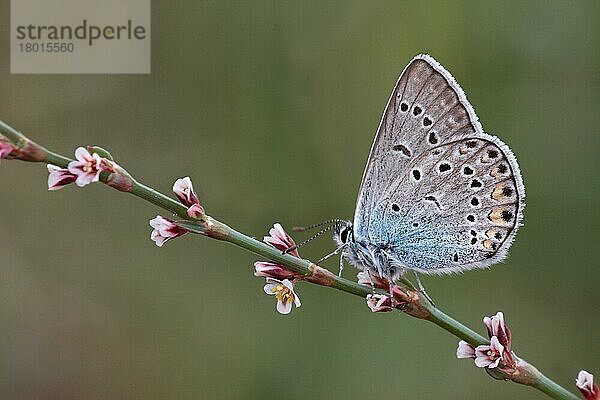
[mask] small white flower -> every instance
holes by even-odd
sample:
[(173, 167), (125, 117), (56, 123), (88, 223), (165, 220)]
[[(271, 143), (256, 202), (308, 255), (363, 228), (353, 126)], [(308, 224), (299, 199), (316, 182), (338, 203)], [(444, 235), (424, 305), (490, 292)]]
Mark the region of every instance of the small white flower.
[(83, 147), (78, 147), (75, 152), (76, 160), (69, 163), (68, 168), (69, 172), (77, 176), (77, 178), (75, 182), (77, 186), (82, 187), (93, 182), (97, 182), (102, 171), (107, 169), (103, 164), (102, 158), (96, 153), (90, 154), (88, 150)]
[(481, 367), (496, 368), (503, 357), (504, 347), (498, 340), (497, 336), (492, 336), (490, 341), (490, 345), (480, 345), (475, 348), (475, 362), (476, 366)]
[(368, 294), (366, 297), (366, 301), (368, 306), (372, 312), (391, 312), (393, 309), (391, 305), (391, 301), (389, 296), (380, 294)]
[(578, 375), (576, 382), (576, 386), (581, 392), (584, 396), (586, 400), (595, 400), (600, 398), (600, 391), (597, 384), (594, 383), (594, 376), (585, 370), (581, 370)]
[(296, 307), (300, 307), (301, 303), (299, 298), (295, 292), (293, 283), (287, 279), (279, 280), (271, 278), (267, 278), (264, 288), (264, 293), (271, 295), (275, 295), (277, 299), (277, 311), (282, 314), (290, 314), (292, 307), (292, 303), (294, 303)]

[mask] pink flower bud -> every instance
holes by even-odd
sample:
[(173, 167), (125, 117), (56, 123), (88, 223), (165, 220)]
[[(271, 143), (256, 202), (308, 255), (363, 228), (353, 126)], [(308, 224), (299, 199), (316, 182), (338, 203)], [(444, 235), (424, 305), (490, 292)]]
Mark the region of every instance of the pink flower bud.
[(193, 204), (188, 208), (187, 213), (190, 217), (195, 218), (200, 218), (205, 215), (205, 212), (203, 207), (199, 204)]
[(254, 275), (258, 277), (264, 277), (277, 279), (279, 280), (300, 278), (304, 275), (287, 269), (282, 265), (277, 264), (272, 262), (254, 262), (255, 271)]
[[(263, 241), (282, 251), (285, 251), (297, 245), (295, 244), (293, 239), (287, 234), (283, 228), (280, 223), (275, 223), (273, 227), (269, 232), (269, 236), (264, 236)], [(298, 249), (293, 249), (295, 250), (288, 252), (294, 256), (299, 257)]]
[(196, 204), (200, 205), (198, 197), (193, 188), (191, 180), (188, 176), (177, 180), (174, 184), (172, 189), (174, 193), (182, 204), (183, 204), (187, 207), (190, 207)]
[(157, 217), (149, 221), (150, 226), (154, 229), (151, 234), (151, 238), (155, 243), (160, 248), (165, 242), (169, 240), (180, 236), (187, 232), (187, 230), (178, 226), (170, 220), (164, 218), (158, 215)]
[(483, 321), (486, 326), (488, 333), (488, 337), (496, 336), (501, 344), (505, 347), (505, 351), (510, 352), (511, 342), (511, 333), (505, 323), (503, 313), (499, 311), (495, 316), (489, 317), (484, 317)]
[(77, 175), (72, 174), (68, 169), (63, 169), (59, 167), (54, 165), (48, 164), (47, 167), (49, 173), (48, 178), (48, 190), (58, 190), (67, 185), (74, 182), (77, 178)]
[(576, 382), (577, 387), (583, 395), (586, 400), (600, 400), (600, 390), (598, 386), (594, 381), (593, 375), (588, 372), (584, 370), (581, 370), (578, 375)]
[(0, 140), (0, 159), (2, 159), (8, 157), (12, 151), (16, 149), (15, 148), (10, 142)]
[(458, 345), (456, 353), (457, 358), (475, 358), (475, 349), (468, 343), (462, 340), (460, 340)]

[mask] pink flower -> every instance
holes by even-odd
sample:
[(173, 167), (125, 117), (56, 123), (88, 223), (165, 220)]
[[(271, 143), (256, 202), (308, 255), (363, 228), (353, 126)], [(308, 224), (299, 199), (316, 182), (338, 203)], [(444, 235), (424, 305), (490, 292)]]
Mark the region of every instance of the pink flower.
[(488, 333), (488, 337), (496, 336), (498, 340), (504, 347), (506, 352), (510, 352), (511, 340), (511, 332), (505, 324), (503, 313), (499, 311), (495, 316), (489, 317), (484, 317), (483, 321), (486, 326)]
[(180, 236), (187, 232), (187, 230), (180, 227), (172, 221), (164, 218), (158, 215), (157, 217), (149, 221), (150, 226), (154, 229), (151, 234), (151, 238), (155, 243), (160, 248), (165, 242), (169, 240)]
[(504, 346), (499, 342), (497, 336), (492, 336), (490, 341), (490, 345), (480, 345), (475, 348), (475, 364), (479, 367), (496, 368), (503, 357), (504, 350)]
[(475, 349), (468, 343), (462, 340), (460, 340), (458, 345), (456, 353), (457, 358), (475, 358)]
[(576, 380), (576, 385), (586, 400), (596, 400), (600, 399), (600, 390), (597, 384), (594, 382), (593, 375), (588, 372), (581, 369)]
[(199, 204), (193, 204), (187, 209), (187, 213), (190, 217), (195, 218), (199, 218), (205, 215), (205, 211), (203, 207)]
[(93, 182), (99, 181), (100, 173), (104, 170), (109, 170), (109, 168), (105, 166), (102, 158), (97, 153), (91, 154), (85, 147), (80, 147), (76, 149), (75, 155), (77, 160), (69, 163), (68, 168), (69, 172), (77, 176), (77, 178), (75, 182), (77, 186), (82, 187)]
[(0, 159), (2, 159), (8, 157), (13, 150), (15, 150), (15, 148), (10, 142), (4, 141), (0, 141)]
[(293, 302), (295, 304), (296, 308), (302, 306), (299, 298), (295, 292), (293, 283), (287, 279), (279, 280), (271, 278), (267, 278), (264, 288), (264, 293), (271, 295), (275, 295), (277, 300), (277, 311), (282, 314), (290, 314)]
[(187, 214), (194, 218), (199, 218), (205, 214), (204, 208), (200, 205), (198, 197), (194, 190), (190, 177), (185, 177), (179, 179), (174, 183), (173, 188), (174, 193), (182, 204), (188, 207)]
[(177, 180), (174, 184), (172, 189), (175, 195), (177, 196), (181, 203), (189, 207), (194, 204), (199, 204), (199, 200), (195, 192), (190, 178), (189, 177), (185, 177)]
[(385, 295), (377, 294), (367, 294), (366, 301), (368, 306), (372, 312), (391, 312), (393, 309), (391, 305), (391, 301), (389, 296)]
[(283, 266), (275, 263), (269, 262), (254, 262), (255, 271), (254, 275), (258, 277), (267, 277), (274, 278), (279, 280), (301, 278), (303, 274), (291, 271), (287, 269)]
[(77, 179), (77, 176), (73, 174), (67, 169), (63, 169), (57, 166), (48, 163), (47, 168), (49, 173), (48, 178), (48, 190), (58, 190), (67, 185), (73, 182)]
[[(269, 232), (269, 236), (264, 236), (263, 241), (282, 251), (285, 251), (295, 246), (296, 245), (292, 238), (287, 234), (283, 228), (279, 223), (275, 223), (273, 227)], [(294, 256), (299, 257), (298, 249), (293, 249), (295, 250), (288, 252)]]

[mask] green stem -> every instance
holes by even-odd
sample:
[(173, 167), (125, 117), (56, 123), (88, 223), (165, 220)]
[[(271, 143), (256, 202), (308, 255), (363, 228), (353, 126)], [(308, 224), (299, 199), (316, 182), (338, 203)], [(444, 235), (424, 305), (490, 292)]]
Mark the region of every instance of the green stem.
[(581, 398), (573, 394), (561, 386), (544, 375), (540, 373), (540, 374), (537, 378), (537, 380), (532, 386), (541, 391), (550, 397), (555, 399), (568, 400), (578, 400)]
[[(208, 217), (203, 221), (195, 220), (186, 214), (187, 209), (177, 201), (133, 179), (133, 184), (129, 193), (143, 199), (184, 219), (184, 221), (178, 221), (179, 225), (193, 232), (229, 242), (275, 262), (286, 266), (289, 270), (306, 275), (309, 281), (332, 287), (345, 292), (364, 298), (373, 291), (371, 288), (335, 275), (319, 267), (308, 260), (304, 260), (282, 252), (269, 245), (241, 233), (218, 221)], [(427, 302), (419, 300), (418, 306), (425, 312), (420, 317), (433, 323), (474, 346), (488, 343), (488, 340)], [(32, 145), (45, 156), (41, 162), (67, 168), (68, 163), (73, 160), (57, 153), (49, 151), (35, 143), (5, 123), (0, 120), (0, 133), (21, 149), (28, 145)], [(531, 380), (514, 381), (534, 387), (555, 399), (577, 399), (579, 398), (539, 372), (533, 366), (528, 370), (531, 374)], [(106, 182), (108, 174), (104, 172), (101, 176), (101, 181)]]
[(145, 200), (178, 216), (185, 219), (192, 219), (186, 214), (187, 209), (181, 203), (145, 185), (134, 180), (132, 190), (128, 193), (130, 193)]
[(431, 315), (426, 319), (441, 327), (450, 333), (476, 347), (476, 346), (489, 343), (489, 341), (481, 335), (472, 330), (453, 318), (446, 314), (436, 307), (427, 307)]

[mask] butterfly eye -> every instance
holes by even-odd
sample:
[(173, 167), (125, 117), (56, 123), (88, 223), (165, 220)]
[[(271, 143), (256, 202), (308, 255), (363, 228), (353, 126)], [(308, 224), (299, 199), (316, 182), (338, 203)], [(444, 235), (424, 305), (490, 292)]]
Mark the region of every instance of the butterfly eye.
[(345, 228), (341, 231), (340, 236), (340, 238), (342, 242), (343, 243), (347, 243), (348, 239), (348, 237), (350, 230), (349, 228)]

